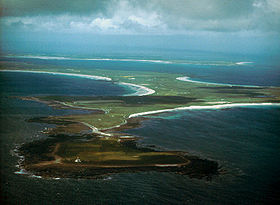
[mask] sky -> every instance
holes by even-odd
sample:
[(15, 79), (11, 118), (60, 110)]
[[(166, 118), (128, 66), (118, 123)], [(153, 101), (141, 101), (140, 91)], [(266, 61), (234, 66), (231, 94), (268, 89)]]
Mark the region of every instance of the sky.
[[(82, 36), (103, 39), (104, 43), (111, 36), (123, 36), (123, 42), (125, 42), (126, 36), (133, 36), (137, 39), (142, 39), (146, 35), (146, 40), (153, 36), (159, 36), (153, 42), (158, 44), (166, 38), (174, 37), (174, 45), (180, 45), (178, 39), (185, 40), (189, 49), (229, 50), (246, 52), (246, 46), (249, 52), (266, 49), (270, 51), (276, 52), (280, 51), (280, 0), (140, 0), (53, 0), (0, 0), (1, 4), (1, 11), (0, 24), (2, 32), (2, 42), (11, 41), (11, 38), (20, 40), (36, 38), (48, 41), (59, 36), (68, 36), (72, 39)], [(112, 37), (112, 42), (119, 41), (119, 37)], [(133, 44), (130, 39), (127, 44)], [(240, 44), (238, 47), (232, 44)], [(239, 46), (243, 44), (243, 49)], [(61, 37), (61, 41), (65, 37)]]

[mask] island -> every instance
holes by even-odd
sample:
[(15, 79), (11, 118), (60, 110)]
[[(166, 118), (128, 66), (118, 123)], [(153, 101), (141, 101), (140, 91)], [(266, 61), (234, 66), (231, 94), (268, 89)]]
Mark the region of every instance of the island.
[(188, 76), (172, 73), (95, 69), (79, 70), (75, 67), (53, 66), (34, 65), (30, 63), (23, 63), (19, 65), (13, 62), (4, 62), (1, 66), (2, 71), (45, 73), (63, 75), (70, 75), (98, 80), (104, 80), (124, 86), (128, 86), (136, 92), (123, 96), (44, 96), (18, 97), (24, 100), (29, 100), (44, 103), (56, 109), (75, 109), (88, 111), (84, 114), (57, 116), (46, 116), (29, 119), (29, 123), (44, 123), (57, 125), (55, 127), (43, 131), (48, 137), (44, 139), (24, 144), (18, 149), (18, 154), (24, 156), (19, 168), (35, 175), (48, 178), (96, 178), (113, 173), (147, 171), (172, 172), (198, 178), (210, 178), (214, 175), (218, 175), (220, 168), (217, 162), (207, 159), (202, 159), (179, 150), (173, 151), (162, 150), (154, 146), (145, 146), (138, 143), (138, 137), (126, 134), (127, 129), (134, 128), (141, 125), (142, 121), (147, 120), (146, 116), (179, 110), (208, 109), (222, 109), (237, 106), (263, 106), (280, 105), (280, 88), (269, 86), (251, 86), (210, 83), (191, 80)]

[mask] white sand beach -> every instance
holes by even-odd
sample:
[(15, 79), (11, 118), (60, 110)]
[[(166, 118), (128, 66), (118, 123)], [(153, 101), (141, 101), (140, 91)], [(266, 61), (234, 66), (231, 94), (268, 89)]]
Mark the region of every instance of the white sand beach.
[[(0, 71), (5, 72), (17, 72), (34, 73), (38, 73), (56, 75), (61, 75), (78, 77), (96, 80), (112, 81), (112, 79), (108, 77), (81, 74), (69, 73), (52, 72), (46, 71), (41, 71), (23, 70), (0, 70)], [(141, 85), (133, 84), (132, 83), (118, 82), (118, 84), (127, 86), (131, 88), (136, 92), (125, 96), (141, 96), (150, 95), (156, 92), (154, 90)]]
[(130, 94), (124, 96), (141, 96), (150, 95), (156, 92), (155, 91), (155, 90), (148, 88), (144, 86), (135, 84), (129, 83), (120, 82), (119, 84), (123, 85), (128, 86), (137, 92)]
[(269, 106), (280, 106), (280, 103), (237, 103), (233, 104), (224, 104), (205, 106), (196, 106), (180, 107), (172, 109), (167, 109), (151, 111), (139, 113), (132, 114), (128, 117), (131, 118), (136, 117), (149, 115), (162, 113), (167, 112), (177, 111), (182, 110), (194, 110), (213, 109), (223, 109), (237, 107), (250, 107)]
[(233, 84), (221, 83), (217, 83), (207, 82), (195, 80), (191, 80), (191, 78), (187, 76), (183, 76), (185, 77), (178, 77), (176, 78), (177, 80), (189, 82), (196, 83), (211, 85), (218, 85), (225, 86), (229, 86), (234, 87), (232, 86), (241, 87), (249, 87), (253, 88), (266, 87), (273, 87), (271, 86), (265, 86), (249, 85), (243, 85)]

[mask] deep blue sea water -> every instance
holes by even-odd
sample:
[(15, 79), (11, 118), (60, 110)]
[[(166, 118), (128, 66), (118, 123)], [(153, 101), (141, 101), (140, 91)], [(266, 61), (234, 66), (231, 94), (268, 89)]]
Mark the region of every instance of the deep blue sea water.
[(1, 91), (1, 95), (27, 96), (44, 95), (77, 96), (107, 96), (122, 95), (132, 93), (132, 90), (127, 89), (123, 86), (117, 86), (112, 82), (108, 81), (96, 80), (89, 79), (80, 77), (56, 75), (43, 73), (7, 72), (0, 72), (0, 77), (1, 81), (0, 84), (1, 88), (4, 87)]
[[(1, 122), (1, 183), (2, 199), (11, 204), (264, 204), (279, 203), (280, 171), (280, 111), (279, 107), (247, 108), (236, 108), (220, 110), (200, 110), (184, 111), (162, 114), (143, 122), (143, 127), (126, 131), (141, 137), (140, 143), (157, 146), (162, 149), (187, 151), (194, 155), (218, 161), (225, 173), (214, 178), (210, 181), (194, 179), (172, 173), (143, 172), (137, 173), (126, 173), (116, 174), (99, 180), (53, 179), (42, 179), (14, 174), (16, 167), (17, 158), (12, 151), (16, 145), (35, 139), (38, 134), (46, 125), (34, 123), (27, 123), (25, 120), (35, 116), (41, 116), (79, 112), (70, 110), (55, 110), (40, 103), (20, 100), (8, 96), (21, 95), (32, 95), (67, 94), (100, 95), (100, 87), (109, 95), (120, 95), (126, 92), (123, 88), (109, 82), (97, 81), (79, 78), (27, 73), (1, 73), (1, 110), (0, 114)], [(139, 63), (138, 67), (143, 67), (144, 63)], [(147, 64), (152, 68), (154, 64)], [(265, 84), (270, 84), (268, 79)]]

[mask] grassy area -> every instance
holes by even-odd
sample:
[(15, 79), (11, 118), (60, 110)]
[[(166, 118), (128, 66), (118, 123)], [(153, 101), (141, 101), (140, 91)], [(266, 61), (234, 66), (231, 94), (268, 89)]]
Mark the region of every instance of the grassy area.
[[(23, 145), (20, 149), (20, 154), (25, 156), (24, 168), (36, 175), (49, 178), (65, 177), (66, 178), (97, 178), (101, 176), (115, 173), (126, 172), (151, 171), (170, 172), (189, 175), (191, 177), (200, 178), (207, 177), (207, 179), (214, 175), (218, 175), (218, 164), (214, 161), (203, 159), (193, 156), (188, 156), (185, 152), (165, 151), (156, 151), (150, 148), (137, 147), (135, 139), (126, 140), (114, 137), (102, 138), (87, 136), (92, 138), (88, 141), (80, 141), (82, 136), (56, 135), (44, 140), (36, 141)], [(75, 162), (78, 157), (81, 161)]]
[(118, 125), (124, 123), (128, 116), (132, 114), (163, 109), (169, 109), (194, 105), (211, 105), (222, 102), (231, 103), (251, 103), (274, 102), (280, 102), (280, 88), (276, 87), (265, 87), (261, 88), (243, 87), (235, 87), (215, 85), (211, 85), (187, 82), (176, 80), (176, 77), (182, 76), (181, 74), (134, 71), (127, 71), (100, 69), (85, 69), (72, 67), (36, 65), (24, 63), (19, 63), (7, 62), (1, 64), (2, 69), (17, 69), (38, 70), (54, 72), (67, 72), (100, 76), (109, 77), (115, 82), (120, 82), (133, 83), (139, 85), (143, 85), (156, 91), (152, 96), (137, 96), (133, 97), (129, 96), (119, 97), (63, 97), (59, 96), (51, 97), (40, 97), (41, 100), (48, 101), (58, 101), (68, 106), (87, 109), (97, 109), (104, 110), (106, 113), (65, 116), (60, 117), (63, 120), (68, 120), (78, 122), (87, 123), (99, 129), (104, 129), (113, 127)]
[[(145, 86), (156, 91), (152, 96), (120, 96), (102, 97), (60, 96), (42, 96), (38, 97), (39, 100), (55, 107), (65, 107), (81, 109), (96, 109), (105, 111), (99, 112), (76, 115), (63, 116), (54, 116), (46, 118), (34, 119), (34, 122), (52, 123), (58, 125), (50, 139), (41, 142), (33, 142), (22, 147), (23, 154), (26, 158), (26, 164), (25, 168), (41, 175), (52, 177), (90, 177), (96, 175), (128, 171), (122, 167), (129, 167), (133, 171), (143, 170), (168, 171), (187, 174), (194, 176), (201, 177), (217, 173), (218, 167), (218, 163), (207, 160), (202, 160), (196, 157), (191, 157), (181, 152), (174, 152), (156, 151), (152, 149), (136, 147), (136, 140), (125, 140), (115, 136), (99, 138), (94, 135), (78, 135), (88, 124), (97, 128), (103, 130), (125, 123), (128, 117), (132, 114), (143, 112), (165, 109), (169, 109), (194, 105), (212, 105), (220, 102), (235, 103), (280, 102), (280, 88), (250, 88), (209, 85), (179, 81), (176, 78), (183, 75), (177, 74), (134, 71), (102, 70), (98, 69), (86, 70), (78, 69), (71, 67), (44, 65), (36, 65), (25, 63), (4, 62), (0, 65), (2, 69), (15, 69), (84, 74), (110, 77), (115, 82), (123, 82), (136, 84)], [(178, 164), (183, 166), (158, 167), (159, 164), (168, 165), (174, 165)], [(75, 161), (78, 156), (81, 162), (77, 163)], [(71, 135), (63, 135), (60, 133), (70, 133)]]
[[(213, 89), (203, 88), (209, 90), (208, 95), (205, 92), (205, 97), (197, 98), (192, 98), (188, 96), (158, 96), (128, 97), (89, 97), (84, 99), (80, 97), (76, 98), (70, 97), (52, 97), (50, 98), (46, 97), (40, 98), (44, 100), (53, 100), (60, 101), (72, 107), (77, 107), (86, 109), (91, 108), (100, 109), (105, 111), (105, 113), (81, 115), (63, 116), (62, 119), (83, 122), (90, 124), (100, 129), (104, 129), (116, 126), (122, 123), (132, 114), (143, 112), (158, 110), (169, 109), (194, 105), (211, 105), (210, 103), (215, 104), (216, 101), (222, 101), (234, 103), (245, 103), (268, 102), (272, 102), (278, 98), (271, 99), (258, 97), (257, 96), (264, 96), (263, 89), (246, 90), (242, 89)], [(195, 90), (199, 91), (199, 87)]]
[(137, 148), (136, 144), (135, 146), (130, 145), (130, 146), (116, 138), (96, 138), (88, 142), (69, 142), (61, 143), (57, 155), (63, 157), (63, 162), (68, 163), (74, 163), (75, 159), (80, 158), (82, 164), (88, 164), (96, 166), (134, 166), (138, 165), (145, 166), (153, 166), (156, 164), (179, 164), (186, 163), (189, 161), (182, 156), (177, 153), (169, 152), (157, 152), (152, 150)]

